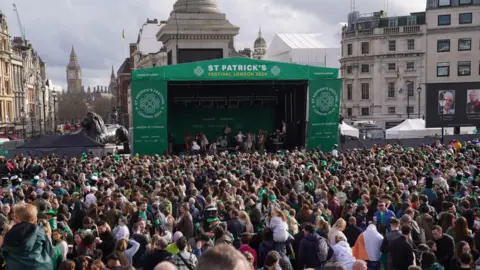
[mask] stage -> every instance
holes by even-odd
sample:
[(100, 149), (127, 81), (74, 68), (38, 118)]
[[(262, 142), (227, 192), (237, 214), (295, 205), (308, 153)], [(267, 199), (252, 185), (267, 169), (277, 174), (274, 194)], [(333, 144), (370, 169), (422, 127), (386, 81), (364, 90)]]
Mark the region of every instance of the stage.
[(282, 128), (282, 122), (286, 123), (286, 133), (283, 148), (305, 147), (309, 149), (320, 147), (327, 149), (338, 143), (338, 128), (341, 82), (338, 78), (338, 69), (307, 66), (243, 58), (229, 58), (136, 70), (132, 74), (133, 154), (163, 154), (169, 148), (169, 142), (177, 146), (177, 152), (182, 151), (186, 134), (193, 136), (200, 132), (205, 134), (210, 143), (222, 138), (226, 125), (230, 126), (234, 137), (238, 131), (256, 134), (261, 130), (270, 134)]
[[(189, 133), (194, 136), (198, 133), (204, 133), (210, 143), (224, 139), (224, 131), (227, 125), (231, 128), (232, 137), (241, 131), (244, 135), (248, 133), (257, 134), (261, 130), (271, 134), (278, 130), (282, 130), (282, 122), (286, 121), (288, 134), (284, 147), (294, 148), (304, 145), (305, 132), (306, 96), (308, 85), (308, 81), (244, 81), (240, 82), (230, 81), (223, 82), (213, 81), (198, 81), (196, 82), (169, 82), (168, 87), (168, 131), (173, 138), (177, 151), (185, 150), (180, 147), (184, 144), (184, 136)], [(233, 145), (229, 139), (229, 147)]]

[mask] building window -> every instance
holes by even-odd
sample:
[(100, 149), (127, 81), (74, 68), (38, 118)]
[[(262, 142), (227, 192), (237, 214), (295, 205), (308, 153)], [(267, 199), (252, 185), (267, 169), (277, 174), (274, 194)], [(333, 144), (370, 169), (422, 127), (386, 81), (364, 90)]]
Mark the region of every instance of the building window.
[(458, 51), (470, 51), (471, 49), (471, 38), (460, 38), (458, 41)]
[(361, 86), (361, 95), (363, 100), (368, 100), (369, 98), (369, 83), (362, 83)]
[(347, 84), (347, 100), (352, 100), (353, 96), (353, 85), (351, 84)]
[(444, 39), (446, 40), (438, 40), (437, 43), (437, 52), (449, 52), (450, 50), (450, 40), (448, 39)]
[(414, 112), (414, 106), (407, 106), (407, 113), (409, 114), (413, 114)]
[(353, 53), (353, 44), (347, 44), (347, 55), (352, 55)]
[(459, 0), (459, 5), (467, 5), (472, 4), (472, 0)]
[(448, 77), (449, 75), (450, 67), (450, 63), (448, 62), (439, 62), (441, 63), (437, 63), (437, 77)]
[(395, 98), (395, 82), (388, 82), (388, 86), (387, 93), (388, 98)]
[(369, 64), (362, 64), (361, 67), (361, 72), (364, 73), (369, 73)]
[(440, 7), (451, 6), (451, 0), (438, 0), (438, 6)]
[(395, 114), (396, 112), (396, 108), (394, 107), (388, 107), (388, 114)]
[(5, 81), (5, 93), (6, 95), (10, 95), (11, 93), (11, 91), (9, 81)]
[(410, 82), (407, 86), (407, 92), (409, 97), (413, 97), (414, 95), (414, 82)]
[(407, 19), (407, 25), (416, 25), (417, 23), (417, 17), (415, 16), (408, 16)]
[(407, 70), (415, 70), (415, 63), (413, 62), (407, 62), (406, 67)]
[(352, 116), (353, 112), (352, 108), (347, 108), (347, 116)]
[(388, 27), (397, 27), (398, 25), (398, 19), (396, 18), (390, 18), (388, 22)]
[(362, 54), (369, 54), (369, 42), (362, 42), (361, 47)]
[(361, 108), (361, 115), (364, 116), (368, 116), (369, 114), (369, 108), (367, 107), (365, 108)]
[(391, 71), (395, 71), (396, 69), (396, 64), (394, 63), (388, 63), (388, 70)]
[(347, 66), (347, 74), (351, 74), (353, 70), (352, 66)]
[(438, 24), (439, 26), (444, 25), (450, 25), (451, 23), (451, 15), (438, 15)]
[(394, 40), (390, 40), (388, 44), (389, 48), (389, 51), (396, 51), (396, 41)]
[(413, 39), (408, 39), (407, 42), (407, 49), (410, 50), (410, 51), (415, 49), (415, 40)]
[(460, 13), (459, 16), (459, 24), (471, 24), (472, 22), (472, 13)]
[(471, 62), (469, 61), (459, 61), (458, 64), (458, 76), (470, 76), (471, 74)]

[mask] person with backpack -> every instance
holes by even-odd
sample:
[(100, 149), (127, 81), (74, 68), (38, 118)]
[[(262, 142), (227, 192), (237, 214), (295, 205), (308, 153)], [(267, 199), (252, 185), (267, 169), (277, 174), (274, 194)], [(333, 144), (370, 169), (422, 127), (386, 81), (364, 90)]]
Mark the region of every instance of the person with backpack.
[(323, 269), (324, 265), (332, 258), (334, 253), (332, 248), (328, 242), (328, 240), (322, 237), (315, 232), (315, 226), (312, 224), (306, 224), (303, 229), (305, 236), (300, 243), (298, 258), (297, 269), (313, 268), (314, 269)]

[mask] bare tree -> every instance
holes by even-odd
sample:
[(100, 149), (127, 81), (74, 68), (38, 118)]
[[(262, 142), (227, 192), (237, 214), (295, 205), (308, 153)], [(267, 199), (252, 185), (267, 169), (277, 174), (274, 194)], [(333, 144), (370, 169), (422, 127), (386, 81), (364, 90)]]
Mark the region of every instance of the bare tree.
[(111, 98), (99, 96), (100, 97), (95, 97), (95, 98), (92, 104), (92, 110), (102, 117), (105, 123), (111, 123), (112, 105), (112, 100)]
[(82, 119), (87, 115), (88, 109), (86, 103), (86, 93), (82, 92), (66, 92), (58, 96), (58, 109), (57, 118), (60, 123), (72, 122), (76, 123), (78, 120)]

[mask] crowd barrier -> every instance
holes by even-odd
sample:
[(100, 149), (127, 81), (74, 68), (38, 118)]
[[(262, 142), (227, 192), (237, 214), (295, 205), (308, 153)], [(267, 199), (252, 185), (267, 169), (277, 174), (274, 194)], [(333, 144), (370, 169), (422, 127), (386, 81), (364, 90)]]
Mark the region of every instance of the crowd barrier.
[[(399, 145), (403, 147), (419, 147), (423, 145), (431, 145), (439, 138), (435, 137), (425, 137), (423, 138), (394, 139), (382, 139), (360, 140), (352, 140), (347, 138), (345, 142), (340, 144), (341, 149), (355, 149), (370, 148), (374, 145), (380, 146), (384, 146), (388, 144), (395, 144)], [(444, 135), (444, 143), (447, 143), (454, 139), (458, 140), (462, 143), (466, 141), (471, 141), (480, 137), (480, 134), (467, 134), (463, 135)]]

